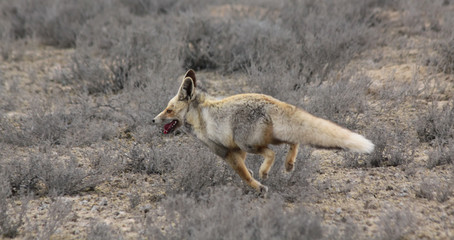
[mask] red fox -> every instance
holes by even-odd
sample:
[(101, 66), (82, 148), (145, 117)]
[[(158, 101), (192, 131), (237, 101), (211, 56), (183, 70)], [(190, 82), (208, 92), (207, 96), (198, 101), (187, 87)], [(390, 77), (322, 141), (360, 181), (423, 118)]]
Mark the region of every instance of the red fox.
[(272, 144), (288, 144), (290, 148), (285, 161), (285, 168), (288, 172), (293, 170), (300, 143), (322, 148), (339, 148), (361, 153), (369, 153), (373, 151), (374, 145), (371, 141), (334, 123), (314, 116), (299, 108), (266, 95), (260, 94), (241, 94), (228, 97), (219, 100), (212, 97), (196, 88), (197, 84), (196, 76), (194, 70), (189, 70), (185, 75), (178, 92), (169, 102), (167, 107), (153, 119), (153, 123), (165, 123), (163, 133), (167, 134), (182, 126), (190, 133), (194, 135), (216, 154), (224, 159), (246, 183), (261, 193), (266, 193), (268, 188), (255, 179), (245, 164), (246, 153), (260, 154), (265, 158), (259, 170), (260, 179), (266, 179), (275, 159), (275, 154), (268, 146)]

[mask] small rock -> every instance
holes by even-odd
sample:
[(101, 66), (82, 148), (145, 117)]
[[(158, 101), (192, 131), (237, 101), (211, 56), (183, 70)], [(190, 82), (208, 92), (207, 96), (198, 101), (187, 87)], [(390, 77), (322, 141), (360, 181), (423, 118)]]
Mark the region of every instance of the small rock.
[(73, 222), (77, 222), (77, 221), (79, 218), (79, 216), (75, 213), (74, 213), (70, 216), (69, 220)]
[(102, 206), (107, 206), (108, 203), (107, 198), (103, 198), (100, 202), (99, 205)]
[(97, 211), (99, 211), (99, 207), (97, 206), (93, 206), (91, 210), (92, 212)]
[(115, 213), (115, 217), (114, 218), (116, 219), (124, 217), (126, 215), (125, 212), (121, 211), (119, 211)]
[(82, 202), (81, 200), (81, 205), (87, 205), (88, 203), (88, 201), (87, 200), (83, 200)]
[(42, 205), (38, 207), (38, 211), (39, 210), (41, 211), (46, 209), (50, 206), (48, 204), (44, 203)]
[(341, 208), (337, 208), (336, 210), (336, 214), (338, 214), (342, 213), (342, 209)]

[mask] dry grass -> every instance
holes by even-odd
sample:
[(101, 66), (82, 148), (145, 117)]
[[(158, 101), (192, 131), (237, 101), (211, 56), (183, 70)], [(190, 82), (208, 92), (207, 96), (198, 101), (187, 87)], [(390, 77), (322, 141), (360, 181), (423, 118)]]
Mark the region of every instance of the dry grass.
[[(320, 180), (322, 164), (355, 173), (364, 171), (366, 175), (378, 168), (394, 173), (402, 168), (419, 184), (413, 194), (416, 198), (443, 204), (452, 200), (452, 190), (445, 180), (422, 179), (418, 174), (426, 170), (433, 172), (452, 168), (454, 151), (452, 76), (454, 70), (452, 30), (452, 1), (329, 1), (298, 0), (280, 4), (269, 1), (252, 1), (247, 3), (187, 0), (183, 1), (117, 0), (90, 1), (19, 0), (12, 2), (0, 1), (0, 54), (5, 63), (0, 66), (0, 229), (0, 236), (8, 238), (52, 238), (67, 221), (78, 202), (64, 201), (55, 196), (80, 196), (101, 194), (106, 183), (116, 186), (130, 174), (137, 180), (151, 176), (158, 191), (145, 194), (149, 188), (126, 195), (127, 214), (137, 220), (131, 230), (136, 238), (211, 239), (222, 235), (224, 239), (347, 239), (351, 236), (367, 239), (369, 230), (357, 227), (344, 217), (326, 224), (331, 209), (318, 208), (312, 211), (304, 207), (323, 203), (323, 199), (338, 196), (330, 190), (329, 180)], [(172, 136), (162, 136), (150, 121), (176, 92), (179, 77), (188, 68), (200, 70), (202, 78), (208, 72), (222, 77), (239, 79), (231, 87), (236, 93), (248, 89), (270, 95), (301, 107), (312, 113), (364, 134), (376, 144), (376, 151), (369, 155), (340, 154), (343, 165), (331, 159), (319, 160), (320, 153), (308, 148), (301, 149), (295, 171), (288, 175), (283, 173), (284, 147), (275, 147), (277, 159), (266, 183), (273, 192), (269, 198), (257, 198), (229, 167), (197, 141), (177, 132)], [(393, 77), (377, 93), (377, 80), (366, 71), (377, 66), (407, 63), (426, 65), (421, 76), (414, 77), (411, 86)], [(412, 215), (397, 210), (385, 213), (376, 224), (381, 239), (414, 238)], [(130, 238), (119, 227), (101, 219), (91, 219), (93, 224), (81, 234), (91, 239)], [(49, 197), (51, 204), (41, 228), (27, 220), (28, 196), (33, 200)], [(50, 63), (35, 67), (42, 57), (31, 55), (29, 49), (73, 48), (67, 62)], [(388, 56), (371, 56), (370, 50), (382, 51), (396, 48), (400, 55), (389, 61)], [(248, 156), (247, 164), (256, 173), (262, 160), (256, 156)], [(49, 78), (52, 67), (59, 70)], [(27, 72), (27, 64), (36, 68)], [(156, 205), (144, 207), (150, 202)], [(424, 39), (433, 39), (423, 44)]]

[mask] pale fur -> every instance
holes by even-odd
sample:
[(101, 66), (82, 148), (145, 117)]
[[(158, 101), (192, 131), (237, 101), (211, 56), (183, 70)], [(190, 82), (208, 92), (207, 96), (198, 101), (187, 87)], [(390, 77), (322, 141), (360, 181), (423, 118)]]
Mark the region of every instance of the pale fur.
[(268, 144), (290, 144), (290, 149), (285, 162), (285, 169), (291, 172), (298, 150), (299, 144), (303, 144), (326, 148), (340, 148), (362, 153), (369, 153), (373, 151), (374, 147), (373, 143), (362, 136), (327, 120), (316, 117), (299, 108), (266, 95), (258, 94), (241, 94), (219, 99), (213, 98), (196, 90), (196, 81), (194, 72), (190, 69), (186, 74), (176, 96), (170, 100), (167, 108), (156, 117), (153, 122), (159, 123), (165, 120), (178, 120), (177, 128), (183, 126), (184, 131), (194, 135), (209, 147), (213, 152), (227, 161), (246, 183), (261, 192), (266, 192), (267, 188), (253, 178), (243, 162), (247, 153), (261, 154), (265, 160), (259, 171), (260, 178), (266, 178), (274, 160), (274, 152), (268, 148)]
[[(280, 119), (276, 121), (274, 134), (279, 138), (289, 142), (294, 142), (321, 147), (332, 148), (341, 148), (355, 152), (364, 153), (371, 153), (374, 148), (374, 144), (369, 140), (358, 134), (339, 126), (338, 125), (327, 120), (316, 117), (300, 109), (296, 109), (294, 114), (289, 117), (284, 113)], [(276, 118), (280, 118), (279, 114)], [(288, 122), (292, 122), (289, 125)]]

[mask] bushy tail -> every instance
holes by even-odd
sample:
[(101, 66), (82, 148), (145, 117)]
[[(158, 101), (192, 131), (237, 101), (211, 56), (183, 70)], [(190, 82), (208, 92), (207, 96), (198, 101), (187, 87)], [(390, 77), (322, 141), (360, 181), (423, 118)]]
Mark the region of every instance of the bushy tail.
[(279, 139), (286, 141), (305, 144), (323, 148), (340, 148), (361, 153), (371, 153), (374, 149), (374, 144), (363, 136), (353, 132), (327, 120), (316, 117), (302, 110), (298, 109), (290, 118), (288, 123), (275, 126), (275, 136)]

